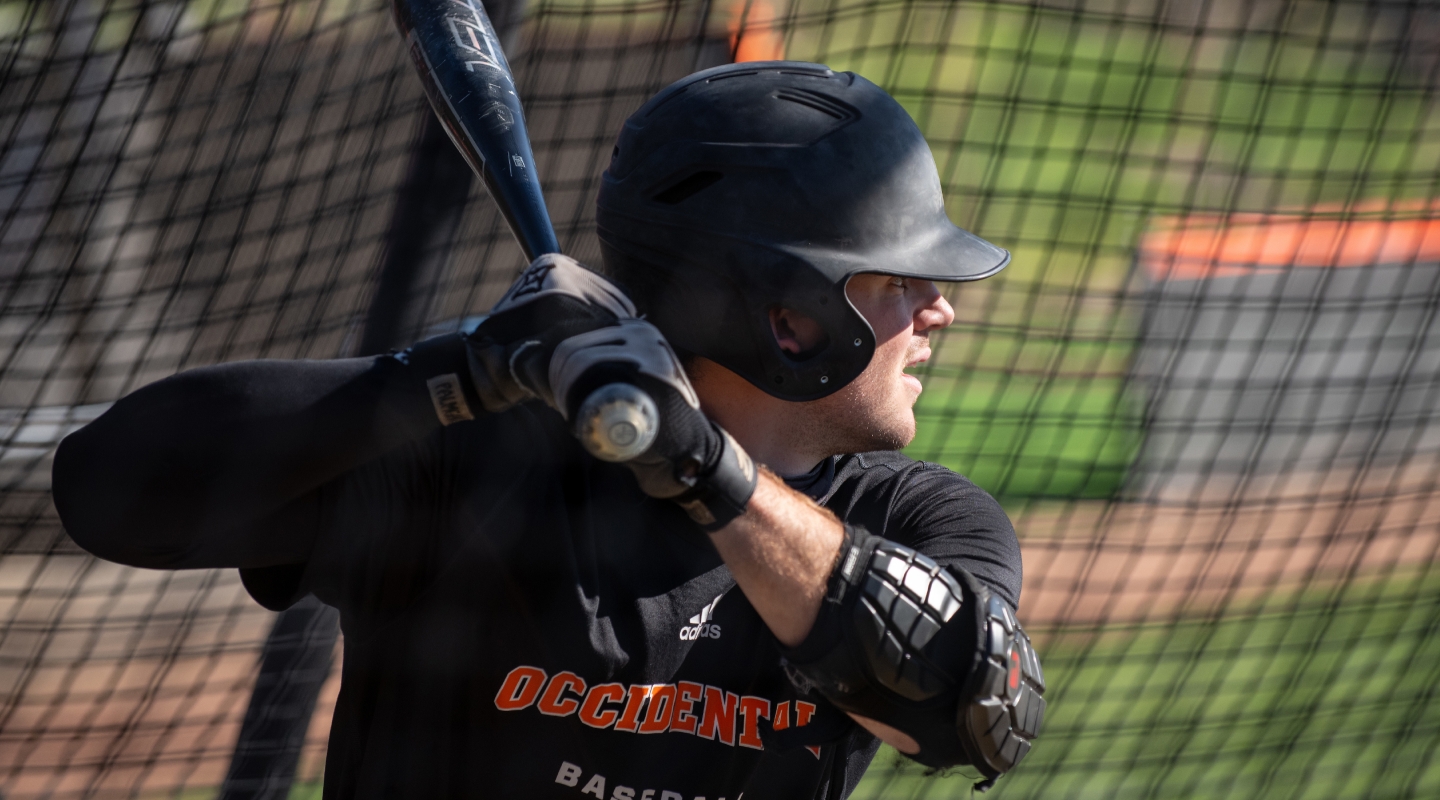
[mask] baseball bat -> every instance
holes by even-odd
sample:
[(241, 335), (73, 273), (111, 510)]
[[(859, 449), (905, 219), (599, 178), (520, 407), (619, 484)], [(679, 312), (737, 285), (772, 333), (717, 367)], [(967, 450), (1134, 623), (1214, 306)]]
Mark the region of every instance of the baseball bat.
[[(432, 108), (467, 163), (482, 179), (530, 262), (542, 254), (561, 252), (545, 205), (520, 102), (511, 70), (485, 8), (479, 0), (392, 0), (394, 16)], [(580, 406), (574, 421), (582, 443), (596, 457), (610, 461), (624, 461), (645, 452), (658, 432), (658, 412), (652, 399), (636, 386), (616, 383), (593, 391)]]
[(393, 0), (396, 21), (433, 110), (462, 156), (486, 185), (529, 261), (545, 253), (559, 252), (558, 241), (546, 209), (512, 72), (487, 14), (479, 0)]

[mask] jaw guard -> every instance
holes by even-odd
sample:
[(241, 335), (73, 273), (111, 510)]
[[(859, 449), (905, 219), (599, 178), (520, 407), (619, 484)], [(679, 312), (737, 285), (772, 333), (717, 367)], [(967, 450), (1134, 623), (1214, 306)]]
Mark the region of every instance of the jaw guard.
[(1045, 706), (1043, 677), (1035, 650), (1006, 603), (962, 568), (946, 568), (908, 547), (847, 527), (847, 539), (814, 628), (804, 643), (785, 654), (793, 679), (814, 688), (839, 709), (882, 722), (914, 738), (922, 749), (911, 758), (935, 769), (970, 763), (986, 777), (982, 790), (1026, 756), (1041, 726)]

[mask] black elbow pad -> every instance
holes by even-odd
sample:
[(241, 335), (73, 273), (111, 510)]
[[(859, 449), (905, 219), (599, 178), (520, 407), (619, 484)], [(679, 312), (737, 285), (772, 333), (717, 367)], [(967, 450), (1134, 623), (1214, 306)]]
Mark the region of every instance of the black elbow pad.
[(922, 749), (910, 757), (935, 769), (970, 763), (991, 781), (1014, 767), (1029, 751), (1041, 725), (1045, 706), (1043, 677), (1035, 651), (1007, 603), (963, 569), (941, 567), (914, 549), (847, 527), (847, 539), (814, 629), (804, 643), (785, 654), (792, 678), (811, 687), (842, 710), (880, 721), (913, 737)]

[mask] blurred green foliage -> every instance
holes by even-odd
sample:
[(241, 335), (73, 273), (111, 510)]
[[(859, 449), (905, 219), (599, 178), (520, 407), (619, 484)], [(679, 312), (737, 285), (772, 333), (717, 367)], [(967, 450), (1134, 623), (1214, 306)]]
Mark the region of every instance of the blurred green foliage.
[(802, 0), (790, 11), (787, 55), (855, 71), (885, 86), (911, 111), (932, 144), (954, 221), (1012, 250), (1013, 264), (982, 292), (961, 285), (951, 293), (962, 323), (941, 338), (919, 407), (920, 435), (908, 451), (915, 457), (941, 461), (1003, 497), (1109, 497), (1119, 488), (1138, 449), (1142, 399), (1125, 381), (1142, 310), (1130, 272), (1140, 238), (1155, 216), (1369, 206), (1432, 196), (1440, 170), (1440, 120), (1426, 77), (1405, 51), (1367, 44), (1399, 35), (1400, 17), (1366, 13), (1358, 5), (1290, 3), (1265, 27), (1202, 26), (1180, 20), (1157, 26), (1150, 6), (1103, 14), (1017, 3), (830, 3)]

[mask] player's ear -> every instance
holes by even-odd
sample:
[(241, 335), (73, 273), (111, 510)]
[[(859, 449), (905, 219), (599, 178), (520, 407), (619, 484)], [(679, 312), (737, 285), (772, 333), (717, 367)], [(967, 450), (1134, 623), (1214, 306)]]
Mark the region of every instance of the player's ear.
[(828, 342), (828, 337), (821, 324), (809, 316), (795, 310), (777, 306), (769, 309), (769, 317), (772, 333), (780, 349), (792, 357), (802, 360), (823, 349)]

